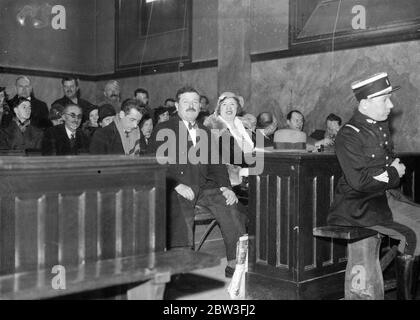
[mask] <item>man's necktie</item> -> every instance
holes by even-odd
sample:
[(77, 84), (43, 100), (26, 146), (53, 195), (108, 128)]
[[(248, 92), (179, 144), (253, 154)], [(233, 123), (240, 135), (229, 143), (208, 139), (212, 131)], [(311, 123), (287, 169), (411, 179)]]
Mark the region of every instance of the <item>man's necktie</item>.
[(189, 130), (196, 129), (197, 128), (197, 124), (195, 123), (193, 123), (189, 122), (188, 124), (188, 128)]

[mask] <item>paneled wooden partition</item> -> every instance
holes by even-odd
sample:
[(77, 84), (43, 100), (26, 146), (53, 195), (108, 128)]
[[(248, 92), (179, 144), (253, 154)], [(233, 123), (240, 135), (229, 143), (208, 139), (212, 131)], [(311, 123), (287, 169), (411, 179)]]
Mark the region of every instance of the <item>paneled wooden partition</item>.
[(75, 265), (97, 260), (165, 250), (166, 198), (165, 167), (157, 164), (155, 158), (128, 159), (122, 156), (81, 156), (73, 157), (0, 157), (0, 275), (61, 265), (66, 266)]

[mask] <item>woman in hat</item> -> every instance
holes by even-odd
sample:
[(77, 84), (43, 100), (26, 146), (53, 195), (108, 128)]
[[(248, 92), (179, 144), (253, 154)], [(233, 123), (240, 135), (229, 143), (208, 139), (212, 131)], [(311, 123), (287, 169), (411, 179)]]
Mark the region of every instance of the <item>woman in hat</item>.
[(106, 127), (114, 121), (116, 114), (115, 110), (113, 106), (109, 104), (104, 104), (99, 108), (98, 117), (98, 125), (102, 128)]

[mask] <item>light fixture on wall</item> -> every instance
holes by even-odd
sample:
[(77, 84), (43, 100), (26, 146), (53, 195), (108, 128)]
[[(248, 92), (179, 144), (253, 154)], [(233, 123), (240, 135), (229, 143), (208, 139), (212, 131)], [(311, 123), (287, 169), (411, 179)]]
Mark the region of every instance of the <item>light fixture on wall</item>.
[(155, 1), (159, 1), (157, 0), (146, 0), (146, 3), (150, 3)]

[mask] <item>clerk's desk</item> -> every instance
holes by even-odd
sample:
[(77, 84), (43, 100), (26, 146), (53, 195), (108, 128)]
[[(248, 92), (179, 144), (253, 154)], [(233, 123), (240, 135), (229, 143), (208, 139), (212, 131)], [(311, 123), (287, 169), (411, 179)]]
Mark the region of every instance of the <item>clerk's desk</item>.
[[(346, 263), (346, 242), (312, 237), (312, 227), (325, 225), (329, 207), (333, 199), (335, 186), (342, 173), (337, 159), (334, 153), (281, 152), (263, 153), (264, 161), (264, 170), (260, 175), (250, 176), (249, 201), (250, 222), (249, 231), (249, 263), (246, 278), (246, 294), (248, 299), (331, 299), (343, 297), (344, 291), (344, 274)], [(402, 184), (402, 191), (416, 202), (420, 204), (420, 185), (418, 179), (420, 172), (420, 153), (400, 153), (399, 156), (407, 168)]]

